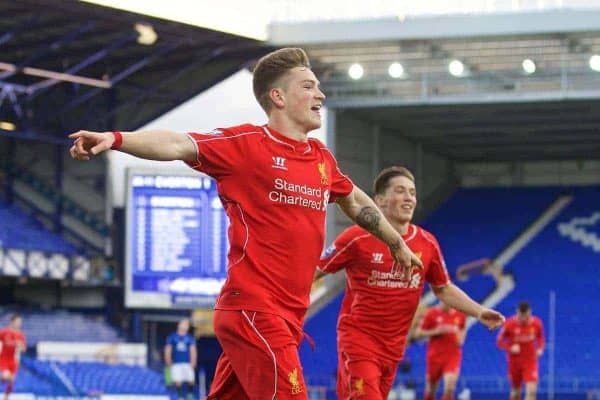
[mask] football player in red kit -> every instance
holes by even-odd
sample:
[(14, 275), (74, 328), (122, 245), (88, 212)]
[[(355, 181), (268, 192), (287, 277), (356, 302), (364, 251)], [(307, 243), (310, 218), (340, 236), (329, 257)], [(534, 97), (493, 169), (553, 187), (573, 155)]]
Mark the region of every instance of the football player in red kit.
[(422, 264), (384, 217), (371, 199), (340, 171), (333, 155), (321, 142), (306, 135), (321, 126), (321, 109), (325, 96), (302, 48), (286, 48), (272, 52), (259, 60), (254, 70), (253, 85), (255, 97), (268, 116), (268, 124), (261, 126), (249, 124), (215, 130), (208, 134), (190, 133), (185, 135), (163, 130), (140, 132), (101, 132), (79, 131), (69, 136), (75, 141), (70, 151), (73, 158), (84, 160), (112, 148), (146, 159), (185, 161), (190, 167), (213, 177), (230, 222), (228, 233), (230, 247), (227, 279), (216, 302), (214, 319), (215, 333), (223, 349), (208, 398), (222, 400), (304, 400), (308, 399), (297, 349), (303, 337), (304, 317), (309, 305), (310, 289), (324, 239), (325, 213), (328, 203), (336, 202), (351, 219), (386, 243), (386, 253), (404, 270)]
[(532, 315), (531, 308), (528, 302), (523, 301), (518, 304), (517, 314), (509, 318), (499, 333), (497, 339), (497, 346), (507, 352), (508, 372), (511, 387), (510, 400), (517, 400), (521, 398), (521, 388), (525, 383), (525, 400), (534, 400), (536, 396), (538, 377), (538, 358), (543, 354), (545, 343), (543, 325), (540, 319)]
[(444, 302), (439, 305), (429, 308), (423, 317), (420, 324), (415, 333), (416, 337), (429, 338), (426, 359), (426, 378), (424, 396), (424, 400), (433, 400), (440, 378), (444, 380), (443, 400), (450, 400), (454, 399), (456, 384), (459, 375), (462, 358), (462, 346), (464, 342), (466, 331), (466, 319), (464, 314), (449, 307)]
[(417, 202), (415, 182), (412, 173), (404, 167), (393, 167), (382, 170), (374, 182), (375, 201), (385, 216), (411, 249), (422, 261), (424, 268), (400, 269), (387, 250), (385, 243), (359, 226), (352, 226), (341, 233), (322, 255), (317, 276), (346, 269), (346, 291), (338, 319), (338, 372), (337, 393), (339, 399), (382, 400), (387, 398), (395, 377), (398, 363), (403, 357), (412, 320), (418, 306), (425, 283), (429, 283), (437, 297), (448, 305), (476, 318), (491, 329), (499, 327), (504, 321), (504, 317), (496, 311), (488, 309), (475, 302), (450, 281), (438, 242), (432, 234), (411, 222)]
[(8, 326), (0, 330), (0, 381), (6, 382), (4, 400), (7, 400), (13, 388), (15, 378), (18, 370), (21, 352), (25, 351), (26, 345), (25, 336), (21, 330), (22, 320), (19, 314), (14, 314), (10, 317), (10, 321)]

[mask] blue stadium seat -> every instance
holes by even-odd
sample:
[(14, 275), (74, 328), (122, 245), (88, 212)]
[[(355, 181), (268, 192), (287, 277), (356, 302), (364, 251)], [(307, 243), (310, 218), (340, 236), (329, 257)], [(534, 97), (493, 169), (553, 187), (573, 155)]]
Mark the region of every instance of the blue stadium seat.
[(77, 254), (77, 249), (72, 245), (60, 236), (48, 230), (40, 223), (37, 220), (23, 212), (20, 208), (14, 205), (9, 205), (0, 200), (0, 228), (0, 247), (63, 253), (66, 254)]
[[(91, 316), (78, 313), (61, 310), (57, 311), (21, 310), (13, 310), (19, 312), (23, 318), (23, 330), (27, 336), (28, 345), (33, 346), (39, 341), (63, 341), (86, 342), (121, 342), (124, 340), (117, 330), (112, 327), (100, 316)], [(4, 310), (0, 309), (0, 326), (5, 326), (8, 322), (9, 309)]]

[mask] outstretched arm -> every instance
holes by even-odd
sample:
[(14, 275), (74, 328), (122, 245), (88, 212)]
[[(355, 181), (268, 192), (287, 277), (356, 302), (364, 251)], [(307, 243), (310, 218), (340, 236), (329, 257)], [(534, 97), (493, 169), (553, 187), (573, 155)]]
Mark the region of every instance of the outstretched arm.
[[(122, 142), (119, 150), (137, 157), (152, 160), (164, 161), (181, 160), (192, 160), (196, 159), (196, 149), (194, 144), (186, 135), (164, 130), (147, 130), (149, 131), (129, 132), (121, 132)], [(116, 135), (112, 132), (97, 132), (81, 130), (68, 136), (74, 140), (73, 145), (70, 149), (70, 153), (72, 157), (78, 160), (89, 160), (91, 156), (97, 155), (110, 149), (115, 143)]]
[(410, 273), (410, 269), (413, 265), (422, 268), (422, 263), (412, 252), (405, 243), (400, 235), (390, 224), (383, 215), (372, 199), (359, 188), (355, 186), (349, 196), (337, 198), (337, 203), (345, 214), (357, 224), (374, 235), (388, 245), (394, 258), (404, 269), (405, 276)]
[(436, 297), (447, 305), (479, 320), (479, 321), (490, 329), (495, 329), (503, 325), (505, 321), (504, 316), (496, 311), (485, 307), (471, 299), (468, 295), (455, 285), (451, 283), (441, 287), (432, 287)]

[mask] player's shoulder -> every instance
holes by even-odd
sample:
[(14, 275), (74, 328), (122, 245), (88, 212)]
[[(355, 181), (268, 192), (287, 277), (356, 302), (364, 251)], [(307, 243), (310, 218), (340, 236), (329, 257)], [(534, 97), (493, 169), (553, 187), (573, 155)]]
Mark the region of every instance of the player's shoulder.
[[(236, 125), (238, 126), (225, 127), (217, 128), (205, 134), (216, 139), (219, 138), (248, 138), (253, 136), (260, 137), (264, 136), (265, 134), (262, 127), (251, 124)], [(191, 134), (195, 134), (192, 131)]]
[(430, 307), (425, 311), (425, 315), (428, 316), (432, 316), (436, 315), (440, 313), (440, 307), (436, 305)]
[(531, 316), (531, 320), (533, 324), (542, 325), (542, 321), (539, 317), (535, 316)]
[(437, 243), (437, 239), (434, 234), (430, 232), (421, 226), (417, 225), (411, 225), (415, 227), (416, 231), (416, 235), (420, 236), (429, 241), (435, 243)]
[[(435, 249), (439, 249), (439, 243), (437, 239), (434, 234), (422, 227), (417, 225), (411, 224), (410, 228), (414, 227), (414, 233), (406, 240), (410, 240), (413, 237), (423, 243), (427, 243), (430, 246)], [(409, 229), (409, 235), (410, 231)]]
[(232, 135), (247, 133), (256, 133), (265, 134), (263, 128), (259, 126), (248, 123), (244, 124), (223, 128), (218, 128), (229, 134), (234, 134)]
[(335, 157), (329, 148), (322, 142), (318, 139), (313, 137), (309, 137), (308, 142), (312, 148), (316, 149), (327, 157), (332, 158), (330, 159), (335, 160)]
[(343, 230), (337, 237), (335, 241), (342, 242), (348, 242), (355, 241), (359, 239), (364, 239), (368, 238), (372, 235), (367, 231), (357, 225), (352, 225)]
[(518, 317), (514, 315), (512, 316), (511, 316), (506, 320), (505, 325), (510, 326), (512, 326), (518, 323)]
[(313, 137), (309, 137), (308, 140), (309, 144), (314, 147), (319, 149), (323, 149), (328, 151), (329, 153), (329, 150), (325, 144), (318, 139)]

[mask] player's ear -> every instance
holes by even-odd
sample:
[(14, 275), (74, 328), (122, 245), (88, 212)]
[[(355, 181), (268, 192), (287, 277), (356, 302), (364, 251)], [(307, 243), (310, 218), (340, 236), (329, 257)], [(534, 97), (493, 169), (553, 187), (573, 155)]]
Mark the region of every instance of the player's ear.
[(377, 194), (374, 196), (374, 200), (377, 206), (381, 209), (382, 209), (387, 205), (387, 201), (385, 200), (384, 196), (380, 195), (381, 194)]
[(271, 88), (269, 91), (269, 96), (275, 107), (280, 109), (284, 107), (285, 103), (285, 99), (283, 91), (281, 88)]

